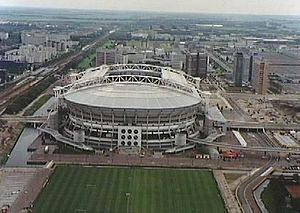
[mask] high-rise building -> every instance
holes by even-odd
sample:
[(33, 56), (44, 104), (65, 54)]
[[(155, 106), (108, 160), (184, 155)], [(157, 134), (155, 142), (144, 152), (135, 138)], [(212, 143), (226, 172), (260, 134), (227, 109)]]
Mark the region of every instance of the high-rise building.
[(254, 69), (255, 79), (253, 79), (253, 85), (256, 93), (265, 95), (266, 94), (270, 84), (269, 81), (270, 66), (269, 65), (266, 61), (262, 60), (260, 60), (255, 62)]
[(111, 65), (116, 63), (116, 52), (113, 48), (113, 50), (107, 49), (101, 49), (96, 51), (96, 66), (100, 66), (105, 64), (106, 65)]
[(189, 53), (189, 51), (186, 55), (186, 63), (185, 67), (188, 74), (193, 76), (196, 77), (206, 78), (207, 76), (207, 68), (208, 58), (206, 53), (199, 53), (201, 52), (193, 53)]
[(249, 67), (248, 78), (248, 82), (251, 82), (252, 81), (252, 77), (253, 73), (252, 75), (253, 71), (254, 61), (254, 57), (251, 53), (249, 60)]
[(233, 77), (234, 85), (238, 87), (241, 87), (243, 82), (244, 63), (244, 59), (243, 54), (242, 52), (236, 52), (234, 58), (234, 62)]
[(185, 55), (181, 53), (173, 52), (171, 53), (170, 54), (170, 63), (171, 67), (178, 70), (182, 70), (184, 67), (185, 59)]

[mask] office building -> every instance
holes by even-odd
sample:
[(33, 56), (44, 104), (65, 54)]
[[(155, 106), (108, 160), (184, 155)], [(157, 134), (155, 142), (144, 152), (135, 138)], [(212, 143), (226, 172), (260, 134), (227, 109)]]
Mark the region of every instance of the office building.
[(185, 67), (188, 74), (194, 77), (198, 77), (205, 78), (207, 77), (207, 66), (208, 58), (206, 53), (202, 53), (198, 52), (196, 53), (192, 53), (188, 52), (187, 54), (186, 52), (186, 65)]
[(116, 52), (113, 48), (113, 50), (107, 49), (100, 49), (96, 51), (96, 66), (107, 65), (111, 65), (116, 63)]
[(234, 56), (234, 63), (233, 76), (234, 86), (239, 87), (241, 87), (243, 82), (244, 63), (243, 53), (241, 52), (236, 52)]
[(255, 78), (253, 82), (253, 85), (256, 93), (264, 95), (266, 94), (270, 84), (269, 81), (270, 66), (269, 65), (265, 60), (259, 60), (255, 62), (254, 69), (254, 74)]

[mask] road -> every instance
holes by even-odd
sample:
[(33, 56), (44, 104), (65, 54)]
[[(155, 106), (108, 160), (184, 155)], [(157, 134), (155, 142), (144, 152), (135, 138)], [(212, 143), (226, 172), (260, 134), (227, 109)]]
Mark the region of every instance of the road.
[(187, 138), (187, 141), (191, 143), (193, 143), (210, 146), (212, 147), (225, 148), (235, 150), (246, 151), (265, 152), (272, 153), (270, 152), (277, 153), (287, 153), (285, 154), (291, 153), (295, 153), (300, 154), (300, 150), (299, 149), (285, 148), (274, 147), (256, 146), (252, 146), (246, 147), (239, 145), (235, 145), (226, 143), (214, 142), (207, 141), (204, 139), (199, 139)]
[[(287, 124), (281, 124), (269, 122), (265, 122), (243, 121), (227, 120), (227, 127), (231, 129), (247, 129), (264, 130), (262, 129), (269, 130), (284, 130), (288, 131), (292, 130), (299, 131), (300, 129), (300, 125), (295, 123)], [(220, 127), (223, 125), (216, 124), (215, 126)]]
[(231, 68), (226, 64), (222, 61), (216, 56), (212, 53), (210, 52), (208, 52), (208, 55), (211, 60), (212, 60), (228, 72), (231, 73), (233, 72), (232, 68)]
[(239, 202), (240, 203), (244, 213), (260, 213), (261, 211), (255, 200), (253, 192), (253, 189), (264, 180), (265, 177), (261, 176), (265, 171), (276, 164), (276, 160), (275, 159), (271, 157), (269, 161), (263, 166), (259, 169), (254, 172), (254, 173), (250, 174), (248, 178), (246, 178), (244, 182), (239, 185), (236, 191), (236, 197), (238, 198)]
[[(223, 94), (222, 96), (226, 99), (231, 106), (237, 114), (243, 118), (243, 120), (248, 121), (253, 121), (253, 119), (248, 116), (244, 111), (233, 99), (230, 95), (227, 95)], [(245, 97), (245, 94), (244, 95)]]
[(245, 97), (250, 98), (262, 99), (271, 100), (289, 101), (300, 101), (300, 95), (294, 94), (268, 94), (264, 95), (249, 93), (239, 93), (225, 92), (221, 92), (222, 95), (237, 98), (245, 99)]
[(7, 121), (15, 122), (32, 123), (45, 123), (43, 122), (47, 121), (48, 117), (46, 116), (29, 116), (13, 115), (2, 115), (1, 117), (0, 115), (0, 120)]

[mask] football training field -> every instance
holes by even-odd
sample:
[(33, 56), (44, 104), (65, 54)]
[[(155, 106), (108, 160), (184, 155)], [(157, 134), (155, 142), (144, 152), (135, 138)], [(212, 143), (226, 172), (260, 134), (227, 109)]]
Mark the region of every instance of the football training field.
[(35, 203), (34, 212), (56, 212), (69, 213), (80, 212), (101, 213), (116, 212), (124, 213), (128, 212), (133, 213), (190, 213), (203, 212), (207, 213), (212, 212), (216, 213), (225, 212), (224, 205), (211, 171), (171, 169), (123, 168), (103, 168), (91, 167), (69, 166), (58, 166), (51, 177), (47, 186), (41, 193)]

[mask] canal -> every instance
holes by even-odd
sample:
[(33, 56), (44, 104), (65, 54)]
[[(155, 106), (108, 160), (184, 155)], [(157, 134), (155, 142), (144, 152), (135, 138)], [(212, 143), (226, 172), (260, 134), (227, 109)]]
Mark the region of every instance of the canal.
[[(27, 151), (28, 148), (32, 143), (39, 135), (40, 134), (38, 130), (30, 127), (25, 127), (17, 141), (15, 146), (10, 154), (10, 155), (5, 165), (7, 167), (29, 167), (32, 165), (27, 165), (27, 162), (30, 157), (32, 153)], [(47, 110), (53, 105), (55, 101), (55, 97), (52, 97), (39, 109), (33, 114), (35, 115), (39, 115), (44, 116), (42, 115), (47, 115)]]

